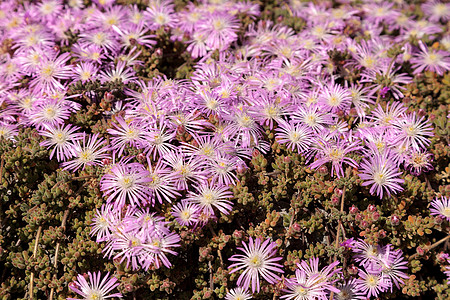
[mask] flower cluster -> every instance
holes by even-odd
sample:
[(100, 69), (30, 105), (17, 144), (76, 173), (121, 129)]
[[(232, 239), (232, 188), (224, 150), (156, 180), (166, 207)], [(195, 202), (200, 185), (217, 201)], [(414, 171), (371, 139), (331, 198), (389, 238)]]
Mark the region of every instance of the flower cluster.
[[(155, 278), (139, 279), (124, 275), (119, 286), (116, 278), (88, 272), (90, 283), (80, 274), (69, 288), (86, 299), (121, 297), (119, 293), (108, 295), (115, 288), (130, 292), (137, 286), (149, 283), (151, 291), (178, 291), (195, 284), (198, 299), (211, 298), (213, 292), (227, 299), (250, 299), (254, 294), (272, 292), (284, 299), (328, 299), (334, 294), (338, 299), (378, 297), (406, 283), (408, 266), (402, 251), (416, 247), (420, 256), (433, 247), (424, 234), (449, 234), (450, 202), (448, 196), (448, 122), (425, 108), (447, 107), (450, 63), (450, 38), (445, 27), (450, 18), (450, 4), (434, 0), (412, 5), (403, 1), (323, 1), (319, 2), (275, 1), (266, 7), (253, 1), (205, 1), (181, 3), (170, 0), (149, 0), (137, 5), (125, 0), (64, 1), (60, 0), (22, 1), (8, 0), (0, 2), (0, 136), (1, 146), (0, 187), (7, 212), (0, 212), (0, 260), (31, 258), (53, 252), (45, 267), (47, 281), (56, 264), (69, 213), (85, 215), (68, 220), (76, 224), (66, 236), (83, 237), (81, 226), (90, 224), (90, 235), (102, 248), (104, 257), (109, 260), (108, 271), (129, 269), (140, 277), (152, 271)], [(45, 225), (51, 214), (46, 212), (48, 206), (61, 223), (54, 252), (38, 247), (42, 226), (49, 226), (43, 239), (49, 248), (55, 219)], [(176, 273), (172, 269), (198, 255), (198, 269), (189, 274), (179, 271), (178, 278), (153, 283), (156, 277)], [(39, 174), (34, 161), (26, 168), (33, 176), (13, 168), (30, 163), (22, 152), (34, 159), (40, 154), (53, 163), (45, 168), (54, 177)], [(94, 248), (80, 245), (82, 249), (63, 261), (81, 272), (88, 268), (74, 262)], [(26, 229), (4, 226), (8, 218), (26, 210)], [(34, 252), (22, 254), (24, 235), (36, 229)], [(33, 262), (26, 272), (32, 288), (36, 270), (45, 265)], [(353, 258), (358, 267), (348, 270), (337, 266)], [(6, 252), (2, 253), (4, 240), (20, 237)], [(228, 290), (224, 287), (237, 276), (236, 289)], [(347, 215), (345, 198), (351, 196), (353, 205)], [(441, 173), (430, 183), (428, 176), (435, 169)], [(421, 102), (417, 95), (424, 89), (430, 94)], [(25, 287), (24, 282), (16, 283), (13, 275), (8, 284)], [(226, 271), (223, 256), (233, 263)], [(358, 242), (346, 236), (367, 237)], [(409, 233), (398, 235), (397, 225)], [(201, 280), (209, 272), (209, 285)], [(427, 201), (413, 203), (416, 196)], [(368, 208), (359, 214), (357, 206)], [(341, 233), (347, 241), (340, 245)], [(406, 206), (415, 216), (404, 212)], [(25, 187), (12, 187), (23, 182)]]

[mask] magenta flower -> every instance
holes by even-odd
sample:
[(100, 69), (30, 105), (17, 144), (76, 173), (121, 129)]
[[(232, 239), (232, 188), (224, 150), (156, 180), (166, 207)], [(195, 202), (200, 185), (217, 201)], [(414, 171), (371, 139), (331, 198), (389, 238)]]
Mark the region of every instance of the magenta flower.
[(285, 273), (282, 269), (282, 265), (275, 262), (282, 260), (282, 257), (273, 257), (277, 252), (277, 244), (269, 239), (265, 240), (262, 244), (261, 238), (257, 238), (255, 241), (250, 237), (248, 246), (245, 242), (242, 241), (244, 248), (238, 247), (237, 249), (241, 250), (245, 254), (235, 254), (228, 260), (236, 262), (228, 268), (235, 268), (230, 271), (230, 274), (242, 269), (244, 269), (237, 282), (238, 286), (248, 289), (251, 283), (252, 288), (252, 292), (260, 292), (260, 275), (268, 282), (275, 285), (281, 278), (273, 272)]
[(58, 56), (59, 53), (55, 52), (55, 53), (48, 55), (50, 56), (44, 55), (41, 58), (40, 63), (37, 67), (36, 73), (33, 80), (30, 81), (30, 86), (37, 92), (52, 92), (58, 90), (63, 90), (64, 86), (61, 84), (60, 80), (65, 79), (70, 79), (72, 74), (71, 70), (71, 66), (67, 65), (66, 64), (70, 58), (70, 53), (64, 53)]
[[(82, 300), (101, 299), (105, 299), (109, 298), (116, 297), (122, 298), (122, 294), (118, 293), (110, 294), (113, 289), (120, 285), (117, 282), (117, 278), (113, 277), (109, 277), (109, 271), (103, 279), (101, 279), (101, 274), (100, 272), (92, 274), (88, 271), (89, 283), (88, 283), (83, 275), (77, 275), (77, 281), (69, 284), (69, 288), (74, 292), (82, 296)], [(67, 298), (67, 300), (79, 300), (81, 299), (75, 298)]]
[(450, 70), (450, 53), (444, 50), (436, 50), (429, 48), (421, 41), (419, 41), (419, 45), (421, 52), (413, 56), (410, 60), (414, 69), (414, 74), (420, 73), (424, 71), (431, 71), (436, 73), (442, 76), (446, 71)]
[(39, 128), (42, 128), (46, 126), (55, 126), (64, 123), (64, 120), (68, 119), (73, 109), (70, 106), (70, 102), (63, 99), (59, 99), (51, 97), (46, 97), (38, 100), (34, 102), (34, 106), (29, 117), (32, 124)]
[(285, 281), (286, 289), (283, 289), (283, 293), (287, 293), (279, 298), (281, 299), (294, 300), (315, 300), (317, 299), (324, 300), (328, 299), (327, 294), (317, 275), (315, 276), (309, 276), (302, 270), (296, 269), (294, 278), (290, 278)]
[(221, 154), (217, 152), (213, 160), (210, 161), (209, 165), (207, 165), (206, 170), (211, 173), (213, 182), (215, 182), (220, 185), (230, 185), (230, 184), (234, 185), (237, 178), (235, 172), (237, 165), (237, 161), (236, 157), (230, 156), (232, 155)]
[(296, 112), (291, 116), (294, 121), (298, 122), (307, 126), (317, 133), (321, 132), (326, 127), (334, 123), (333, 117), (337, 116), (324, 110), (317, 104), (312, 104), (308, 106), (304, 105), (299, 106)]
[(103, 176), (100, 182), (100, 189), (103, 193), (104, 196), (108, 196), (107, 201), (114, 204), (115, 209), (120, 209), (125, 206), (127, 200), (131, 205), (140, 206), (146, 204), (152, 192), (148, 186), (151, 181), (149, 176), (150, 172), (144, 168), (144, 166), (138, 163), (122, 164), (118, 163), (113, 165), (109, 171)]
[(236, 146), (240, 146), (246, 148), (251, 147), (258, 144), (258, 142), (261, 138), (262, 134), (262, 130), (260, 126), (257, 122), (255, 118), (249, 113), (251, 113), (247, 107), (241, 107), (235, 108), (230, 108), (230, 116), (226, 117), (230, 121), (229, 125), (224, 128), (223, 133), (228, 140), (233, 140)]
[(292, 124), (292, 122), (288, 122), (281, 120), (278, 123), (277, 132), (275, 136), (279, 144), (286, 144), (287, 148), (293, 151), (297, 151), (299, 153), (305, 153), (310, 150), (310, 146), (313, 141), (313, 133), (310, 128), (305, 125), (300, 124)]
[(333, 81), (323, 84), (322, 90), (319, 97), (319, 103), (323, 105), (328, 111), (335, 113), (340, 110), (345, 112), (349, 109), (352, 102), (352, 96), (349, 90), (337, 84)]
[(394, 140), (394, 143), (402, 144), (406, 147), (410, 147), (416, 150), (420, 150), (427, 147), (431, 142), (428, 138), (434, 136), (432, 126), (430, 122), (426, 120), (424, 120), (424, 116), (420, 117), (420, 119), (417, 117), (415, 111), (411, 114), (407, 115), (403, 118), (399, 119), (393, 123), (394, 127), (398, 130), (397, 138)]
[(248, 300), (252, 299), (252, 295), (245, 289), (241, 288), (243, 287), (239, 287), (234, 289), (233, 289), (228, 292), (225, 297), (225, 300)]
[(332, 166), (331, 175), (336, 174), (337, 177), (344, 177), (343, 162), (353, 167), (358, 168), (357, 163), (352, 159), (346, 156), (352, 152), (360, 150), (362, 147), (358, 145), (358, 141), (349, 142), (340, 138), (335, 140), (329, 139), (330, 140), (320, 139), (318, 140), (314, 149), (317, 150), (316, 159), (313, 163), (310, 164), (310, 168), (314, 169), (318, 168), (326, 163), (331, 162)]
[(52, 125), (45, 126), (45, 130), (40, 130), (39, 133), (42, 136), (48, 137), (48, 139), (40, 143), (40, 146), (46, 146), (47, 148), (54, 147), (50, 154), (50, 160), (56, 153), (56, 157), (58, 161), (64, 161), (74, 156), (74, 142), (83, 138), (83, 134), (75, 132), (81, 128), (69, 124), (66, 126), (62, 125), (50, 126)]
[(418, 176), (423, 172), (425, 172), (429, 171), (433, 169), (433, 165), (431, 163), (433, 159), (433, 155), (430, 153), (426, 151), (422, 150), (416, 151), (417, 150), (412, 150), (407, 157), (405, 163), (407, 169), (410, 170), (411, 174)]
[[(391, 249), (392, 245), (388, 245), (382, 248), (382, 253), (379, 257), (377, 264), (376, 262), (376, 267), (380, 266), (382, 274), (389, 278), (396, 286), (396, 287), (400, 289), (399, 284), (404, 284), (403, 279), (409, 278), (409, 276), (405, 274), (402, 270), (407, 270), (408, 268), (406, 265), (409, 263), (404, 259), (402, 250), (395, 250)], [(392, 291), (392, 284), (391, 286), (391, 293)]]
[(366, 268), (376, 262), (379, 256), (382, 252), (382, 247), (378, 245), (375, 245), (369, 244), (364, 241), (360, 239), (355, 243), (353, 249), (352, 247), (353, 252), (357, 253), (354, 257), (355, 261), (361, 263), (359, 264), (363, 266)]
[(450, 198), (449, 198), (442, 196), (440, 200), (437, 198), (431, 202), (430, 215), (434, 215), (439, 216), (448, 221), (450, 221)]
[(379, 105), (373, 110), (369, 118), (377, 125), (382, 126), (391, 126), (399, 119), (404, 118), (406, 110), (407, 110), (404, 106), (402, 102), (398, 101), (399, 102), (393, 102), (392, 105), (386, 104), (385, 110)]
[(175, 218), (176, 222), (181, 226), (189, 226), (198, 222), (198, 218), (200, 214), (201, 210), (198, 204), (192, 203), (188, 200), (182, 200), (181, 202), (176, 205), (175, 204), (172, 208), (172, 214)]
[(343, 284), (339, 284), (335, 287), (340, 291), (335, 294), (336, 298), (336, 300), (356, 300), (358, 299), (363, 300), (367, 300), (367, 297), (365, 297), (363, 292), (359, 291), (355, 283), (355, 279), (350, 279), (350, 280), (346, 282)]
[(376, 297), (382, 292), (384, 292), (388, 290), (390, 286), (390, 282), (388, 278), (380, 272), (374, 271), (367, 271), (359, 270), (359, 278), (355, 282), (356, 288), (363, 293), (369, 298), (373, 296)]
[(91, 230), (90, 235), (96, 235), (96, 242), (100, 242), (109, 240), (113, 230), (114, 226), (118, 225), (120, 219), (120, 213), (117, 209), (113, 209), (112, 204), (106, 204), (108, 205), (102, 204), (100, 211), (96, 208), (96, 216), (92, 219)]
[(362, 163), (359, 176), (363, 181), (362, 186), (372, 185), (369, 191), (372, 195), (376, 193), (382, 200), (383, 194), (387, 194), (388, 198), (392, 193), (396, 194), (404, 189), (399, 185), (405, 182), (404, 180), (398, 177), (402, 174), (393, 160), (392, 156), (390, 151), (386, 151), (382, 154), (374, 154), (368, 158), (364, 159)]
[(147, 22), (149, 29), (156, 30), (161, 27), (167, 26), (168, 27), (175, 27), (177, 22), (177, 15), (175, 14), (174, 5), (171, 0), (163, 0), (161, 1), (151, 1), (149, 5), (144, 13), (144, 16)]
[(126, 146), (131, 146), (139, 149), (142, 148), (146, 140), (145, 139), (148, 134), (145, 130), (145, 123), (138, 119), (133, 119), (128, 122), (118, 115), (115, 119), (116, 119), (117, 123), (112, 123), (113, 128), (107, 130), (108, 133), (112, 135), (111, 139), (112, 149), (119, 153), (117, 155), (121, 156)]
[(178, 150), (178, 151), (167, 154), (164, 159), (170, 167), (172, 167), (177, 176), (175, 180), (175, 184), (178, 190), (188, 190), (188, 183), (194, 182), (198, 183), (201, 182), (206, 181), (208, 173), (204, 170), (205, 162), (203, 158), (197, 156), (193, 156), (187, 157), (183, 152)]
[(232, 209), (232, 202), (228, 200), (228, 199), (233, 197), (233, 193), (229, 191), (229, 187), (225, 185), (224, 186), (206, 182), (196, 186), (196, 192), (189, 192), (187, 200), (192, 203), (196, 203), (205, 215), (214, 215), (213, 207), (217, 209), (222, 213), (226, 215), (229, 214)]
[(7, 140), (11, 140), (14, 141), (14, 136), (18, 134), (18, 126), (15, 124), (11, 124), (4, 122), (0, 122), (0, 139), (3, 138)]
[(127, 62), (125, 61), (119, 61), (115, 67), (110, 68), (110, 69), (100, 73), (99, 78), (102, 82), (102, 83), (109, 82), (113, 82), (117, 80), (125, 84), (136, 79), (135, 72), (131, 67), (127, 67)]
[(282, 299), (295, 300), (309, 300), (318, 299), (327, 300), (327, 292), (332, 292), (336, 293), (340, 291), (332, 285), (331, 277), (335, 274), (339, 273), (341, 269), (334, 269), (340, 263), (337, 261), (327, 266), (319, 271), (319, 258), (311, 258), (308, 262), (303, 260), (302, 262), (297, 264), (298, 269), (296, 269), (295, 278), (287, 279), (286, 284), (287, 289), (284, 290), (287, 294), (281, 297)]
[(147, 184), (152, 193), (151, 200), (151, 204), (154, 205), (157, 199), (159, 203), (163, 203), (163, 199), (168, 202), (172, 202), (176, 197), (182, 195), (176, 189), (175, 182), (178, 178), (178, 173), (173, 173), (161, 159), (157, 162), (155, 166), (152, 166), (151, 162), (149, 157), (147, 157), (148, 168), (150, 172), (149, 177), (152, 181), (147, 182)]
[(98, 134), (90, 135), (83, 133), (83, 137), (75, 143), (72, 151), (74, 155), (75, 159), (70, 161), (64, 162), (60, 165), (65, 169), (75, 171), (82, 167), (82, 169), (89, 165), (97, 165), (101, 164), (103, 158), (109, 158), (109, 155), (105, 152), (109, 151), (105, 144), (107, 142), (102, 138), (98, 138)]
[(203, 19), (204, 21), (199, 25), (199, 29), (206, 37), (206, 44), (209, 48), (214, 49), (223, 50), (227, 47), (233, 42), (237, 39), (237, 32), (239, 28), (239, 21), (233, 16), (225, 12), (216, 12), (209, 15), (208, 17)]
[(73, 70), (73, 74), (72, 77), (74, 82), (79, 81), (83, 82), (81, 83), (85, 83), (88, 81), (93, 81), (95, 80), (97, 76), (98, 68), (91, 62), (82, 62), (78, 64), (77, 64)]

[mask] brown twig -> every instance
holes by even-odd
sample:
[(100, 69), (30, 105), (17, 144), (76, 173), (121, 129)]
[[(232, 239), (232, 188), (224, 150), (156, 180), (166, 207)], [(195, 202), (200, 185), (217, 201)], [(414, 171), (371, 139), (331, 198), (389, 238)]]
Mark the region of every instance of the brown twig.
[(72, 177), (72, 180), (80, 180), (92, 178), (96, 177), (96, 175), (86, 175), (84, 176)]
[(212, 292), (214, 289), (213, 275), (213, 271), (211, 261), (208, 262), (208, 263), (210, 275), (210, 280), (209, 278), (210, 284), (210, 288)]
[[(335, 244), (335, 248), (337, 249), (339, 245), (339, 240), (340, 236), (341, 226), (343, 229), (343, 226), (340, 218), (338, 221), (339, 224), (337, 230)], [(340, 209), (340, 213), (342, 214), (344, 210), (344, 204), (346, 189), (345, 185), (342, 192), (342, 193)], [(330, 296), (330, 300), (332, 300), (334, 297), (334, 293), (335, 292), (331, 291)], [(335, 254), (333, 260), (334, 261), (336, 261), (337, 257), (337, 254)]]
[(3, 173), (4, 163), (4, 159), (3, 154), (1, 158), (0, 169), (0, 186), (2, 183), (3, 179), (2, 175)]
[[(450, 235), (449, 235), (427, 247), (424, 247), (424, 251), (428, 251), (436, 247), (442, 243), (450, 239)], [(418, 256), (420, 254), (416, 253), (409, 257), (409, 260), (411, 260)]]
[[(35, 244), (34, 246), (32, 258), (35, 258), (36, 256), (38, 246), (40, 237), (42, 230), (42, 226), (39, 226), (36, 236)], [(29, 295), (29, 299), (32, 300), (33, 298), (33, 288), (34, 276), (34, 272), (31, 272), (30, 279)]]
[(434, 192), (435, 192), (434, 188), (432, 187), (430, 182), (426, 174), (424, 172), (423, 174), (424, 178), (427, 185), (428, 189)]
[[(66, 222), (68, 217), (69, 211), (70, 210), (66, 210), (64, 213), (63, 218), (61, 223), (61, 227), (64, 233), (65, 230)], [(57, 267), (57, 262), (59, 251), (60, 246), (60, 242), (58, 241), (56, 245), (55, 252), (54, 268), (56, 269)], [(51, 300), (53, 299), (54, 291), (54, 287), (52, 287), (50, 293), (49, 300)]]

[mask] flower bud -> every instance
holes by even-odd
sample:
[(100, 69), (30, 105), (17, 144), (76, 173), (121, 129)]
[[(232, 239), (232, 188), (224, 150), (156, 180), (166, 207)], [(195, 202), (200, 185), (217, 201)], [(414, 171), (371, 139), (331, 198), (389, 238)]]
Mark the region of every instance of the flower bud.
[(244, 174), (246, 172), (247, 168), (244, 164), (239, 164), (236, 169), (238, 174)]
[(368, 223), (368, 222), (364, 220), (360, 223), (360, 227), (363, 228), (367, 228), (369, 224)]
[(352, 205), (349, 210), (349, 211), (351, 214), (355, 214), (358, 213), (359, 209), (354, 205)]
[(334, 196), (331, 198), (332, 204), (336, 206), (337, 205), (339, 205), (339, 198), (335, 196)]
[(424, 250), (423, 248), (419, 246), (419, 247), (416, 248), (416, 252), (420, 255), (423, 255), (425, 251)]
[(357, 274), (359, 269), (354, 265), (352, 263), (349, 267), (348, 265), (348, 270), (349, 274), (354, 275), (356, 275)]
[(375, 206), (371, 204), (370, 204), (367, 209), (368, 209), (369, 212), (375, 212), (377, 210)]
[(324, 165), (322, 165), (322, 166), (318, 168), (318, 172), (321, 174), (327, 174), (328, 172), (328, 168)]
[(115, 98), (113, 94), (109, 92), (105, 92), (104, 96), (104, 100), (107, 102), (112, 102), (114, 99)]
[(378, 212), (374, 212), (372, 215), (372, 219), (373, 221), (377, 221), (379, 219), (380, 215)]
[(140, 161), (144, 161), (146, 157), (144, 153), (140, 153), (137, 155), (137, 159)]
[(301, 230), (301, 226), (297, 223), (296, 222), (291, 225), (293, 226), (291, 226), (294, 231), (299, 232)]
[(393, 226), (397, 226), (400, 222), (400, 220), (399, 216), (395, 215), (392, 215), (390, 219), (390, 221)]

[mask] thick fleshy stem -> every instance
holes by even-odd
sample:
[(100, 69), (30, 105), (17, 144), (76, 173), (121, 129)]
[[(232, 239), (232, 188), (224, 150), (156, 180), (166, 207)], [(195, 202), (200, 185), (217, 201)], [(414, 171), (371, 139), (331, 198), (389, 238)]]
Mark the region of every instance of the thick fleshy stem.
[[(34, 246), (32, 258), (35, 258), (36, 256), (38, 246), (40, 237), (42, 230), (42, 226), (39, 226), (36, 236), (35, 244)], [(33, 298), (33, 290), (34, 276), (34, 272), (31, 272), (30, 278), (29, 295), (29, 299), (32, 300)]]

